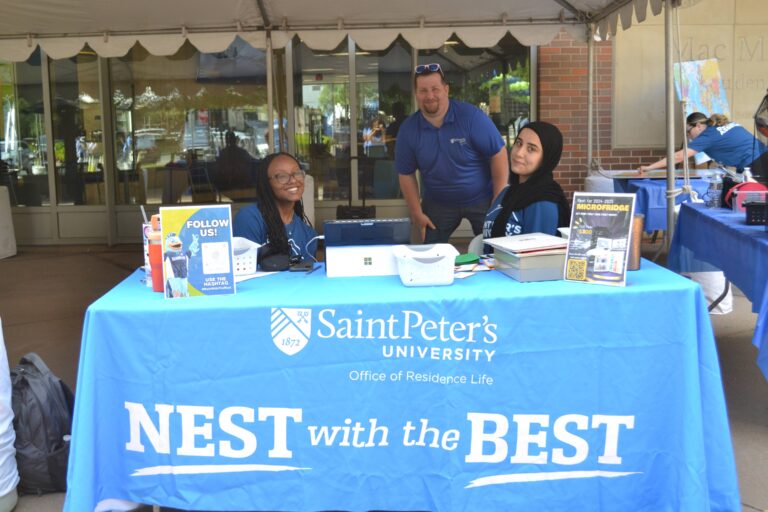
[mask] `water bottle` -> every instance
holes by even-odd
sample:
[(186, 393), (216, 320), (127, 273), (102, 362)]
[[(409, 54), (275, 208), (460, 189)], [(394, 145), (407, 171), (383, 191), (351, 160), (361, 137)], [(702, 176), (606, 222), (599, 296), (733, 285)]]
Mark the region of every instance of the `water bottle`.
[(716, 173), (709, 178), (709, 185), (705, 197), (705, 203), (708, 208), (719, 208), (721, 203), (722, 188), (723, 186), (722, 179), (719, 173)]

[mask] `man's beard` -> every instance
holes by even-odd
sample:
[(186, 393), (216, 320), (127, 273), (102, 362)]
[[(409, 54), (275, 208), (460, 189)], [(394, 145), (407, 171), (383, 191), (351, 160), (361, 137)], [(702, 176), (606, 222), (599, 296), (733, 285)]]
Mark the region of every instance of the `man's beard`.
[(432, 115), (437, 114), (439, 110), (440, 104), (439, 102), (432, 102), (434, 103), (424, 104), (422, 106), (422, 110), (428, 114)]

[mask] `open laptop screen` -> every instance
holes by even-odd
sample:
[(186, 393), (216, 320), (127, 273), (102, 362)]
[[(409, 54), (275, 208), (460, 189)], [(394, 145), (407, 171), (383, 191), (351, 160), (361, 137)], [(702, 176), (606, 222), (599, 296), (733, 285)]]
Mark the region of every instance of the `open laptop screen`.
[(398, 218), (396, 219), (366, 219), (332, 220), (324, 222), (324, 238), (326, 247), (364, 245), (410, 244), (411, 223), (409, 218)]

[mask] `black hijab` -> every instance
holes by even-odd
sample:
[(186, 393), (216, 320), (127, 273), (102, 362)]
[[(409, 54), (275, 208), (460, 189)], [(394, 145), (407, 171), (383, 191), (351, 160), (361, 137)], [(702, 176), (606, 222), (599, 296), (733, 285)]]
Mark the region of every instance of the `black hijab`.
[(528, 177), (524, 183), (520, 183), (518, 174), (511, 173), (510, 184), (501, 202), (502, 210), (496, 218), (492, 227), (491, 236), (496, 237), (505, 236), (505, 227), (512, 212), (523, 209), (536, 202), (543, 201), (555, 202), (558, 206), (558, 227), (568, 226), (570, 222), (570, 207), (561, 186), (553, 179), (553, 172), (561, 158), (563, 143), (563, 138), (559, 129), (550, 123), (535, 121), (524, 126), (521, 131), (527, 129), (534, 131), (539, 136), (542, 146), (542, 161), (538, 169)]

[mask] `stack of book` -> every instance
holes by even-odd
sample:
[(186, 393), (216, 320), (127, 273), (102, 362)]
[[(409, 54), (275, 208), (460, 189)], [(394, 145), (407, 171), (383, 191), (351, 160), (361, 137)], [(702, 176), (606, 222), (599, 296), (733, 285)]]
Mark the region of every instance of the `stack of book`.
[(509, 236), (487, 239), (483, 242), (494, 248), (495, 268), (510, 277), (521, 282), (556, 280), (562, 279), (568, 240), (563, 238), (542, 233), (532, 233), (523, 235)]

